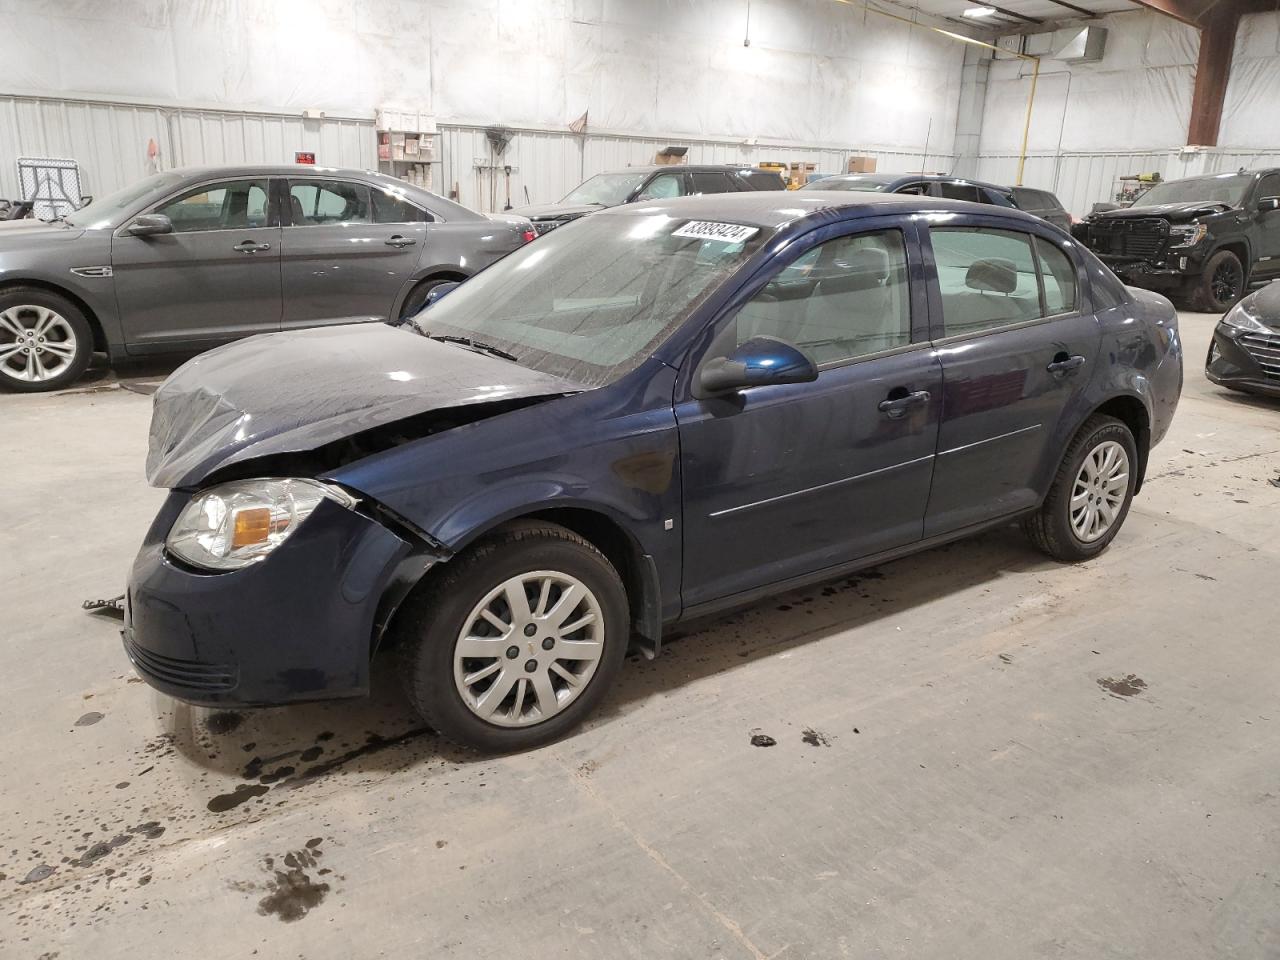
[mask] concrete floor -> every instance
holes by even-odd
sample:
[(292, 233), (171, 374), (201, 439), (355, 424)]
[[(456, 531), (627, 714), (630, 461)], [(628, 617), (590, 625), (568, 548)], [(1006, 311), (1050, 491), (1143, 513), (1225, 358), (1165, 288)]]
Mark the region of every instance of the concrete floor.
[(1279, 619), (1280, 403), (1227, 394), (1204, 381), (1200, 366), (1214, 318), (1184, 314), (1188, 383), (1171, 435), (1153, 454), (1148, 483), (1116, 544), (1094, 563), (1068, 568), (1045, 561), (1012, 529), (894, 563), (864, 577), (786, 596), (683, 637), (655, 663), (630, 662), (603, 713), (571, 740), (525, 755), (493, 760), (458, 753), (421, 731), (389, 676), (368, 701), (217, 716), (164, 699), (131, 676), (113, 619), (80, 612), (81, 599), (114, 596), (161, 497), (141, 477), (150, 402), (110, 377), (62, 396), (1, 397), (5, 519), (0, 536), (0, 592), (6, 629), (0, 641), (0, 957), (287, 957), (770, 958), (1277, 957), (1280, 953), (1280, 665), (1275, 646)]

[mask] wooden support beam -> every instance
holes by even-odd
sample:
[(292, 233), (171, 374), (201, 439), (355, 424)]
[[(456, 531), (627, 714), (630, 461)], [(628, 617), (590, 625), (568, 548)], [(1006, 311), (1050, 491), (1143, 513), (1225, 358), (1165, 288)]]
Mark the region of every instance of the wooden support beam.
[(1188, 145), (1217, 146), (1222, 113), (1231, 66), (1237, 29), (1241, 14), (1235, 7), (1224, 4), (1207, 15), (1201, 25), (1200, 45), (1187, 138)]

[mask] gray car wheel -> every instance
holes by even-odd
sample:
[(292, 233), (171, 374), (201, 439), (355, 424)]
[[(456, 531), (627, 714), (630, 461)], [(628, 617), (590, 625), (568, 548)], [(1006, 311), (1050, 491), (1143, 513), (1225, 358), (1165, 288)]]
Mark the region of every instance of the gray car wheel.
[(37, 392), (60, 389), (75, 381), (87, 367), (93, 352), (92, 332), (82, 312), (67, 299), (39, 288), (17, 287), (0, 293), (0, 385), (12, 391)]

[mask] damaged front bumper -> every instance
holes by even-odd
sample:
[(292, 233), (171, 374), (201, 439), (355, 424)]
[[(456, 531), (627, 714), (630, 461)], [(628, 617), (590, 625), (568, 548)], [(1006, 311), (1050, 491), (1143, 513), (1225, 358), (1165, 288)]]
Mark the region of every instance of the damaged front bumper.
[(132, 567), (126, 597), (125, 648), (137, 672), (156, 689), (177, 699), (208, 706), (260, 706), (365, 694), (367, 690), (372, 649), (400, 599), (431, 562), (414, 543), (369, 516), (325, 500), (286, 541), (262, 561), (239, 570), (214, 573), (189, 567), (166, 552), (165, 538), (190, 496), (172, 491), (155, 520)]

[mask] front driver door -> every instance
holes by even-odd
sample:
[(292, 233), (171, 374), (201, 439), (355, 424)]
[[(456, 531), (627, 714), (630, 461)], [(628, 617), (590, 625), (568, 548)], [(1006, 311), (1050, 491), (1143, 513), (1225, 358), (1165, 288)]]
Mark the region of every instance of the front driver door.
[(1268, 174), (1261, 178), (1256, 188), (1254, 203), (1258, 226), (1259, 249), (1255, 254), (1254, 279), (1262, 279), (1280, 274), (1280, 210), (1257, 209), (1262, 201), (1280, 198), (1280, 174)]
[(287, 180), (283, 197), (289, 213), (283, 230), (281, 271), (284, 297), (284, 329), (366, 320), (387, 320), (399, 292), (412, 277), (426, 242), (429, 214), (390, 191), (355, 181), (306, 177)]
[(212, 343), (279, 329), (281, 316), (280, 229), (265, 177), (212, 182), (188, 189), (145, 212), (167, 215), (173, 224), (173, 233), (136, 237), (122, 227), (112, 239), (112, 263), (118, 305), (129, 349), (143, 352)]
[(782, 338), (808, 352), (821, 371), (815, 382), (753, 387), (725, 396), (697, 400), (690, 385), (676, 405), (681, 451), (684, 504), (684, 578), (682, 596), (687, 610), (920, 539), (936, 444), (941, 372), (927, 340), (926, 306), (913, 227), (886, 220), (860, 223), (858, 233), (843, 223), (814, 232), (772, 277), (756, 279), (709, 333), (710, 343), (690, 356), (693, 364), (729, 354), (738, 343), (762, 334)]

